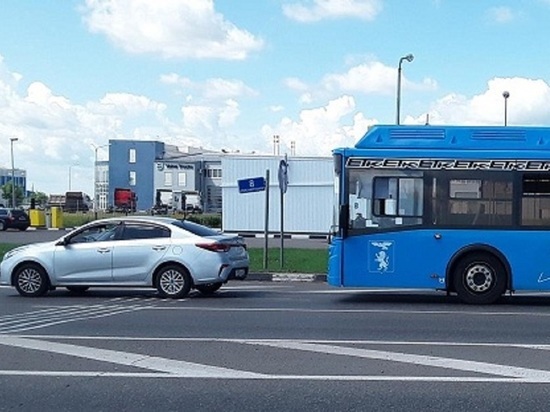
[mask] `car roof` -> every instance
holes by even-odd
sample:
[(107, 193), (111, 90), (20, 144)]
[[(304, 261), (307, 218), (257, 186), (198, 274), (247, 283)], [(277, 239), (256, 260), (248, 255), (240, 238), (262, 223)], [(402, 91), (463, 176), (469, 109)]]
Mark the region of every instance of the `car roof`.
[(99, 222), (105, 222), (134, 221), (149, 222), (154, 223), (161, 222), (159, 223), (169, 224), (178, 220), (174, 218), (169, 217), (149, 216), (118, 216), (120, 217), (115, 217), (100, 219), (90, 223)]
[(106, 218), (90, 222), (89, 225), (105, 223), (134, 222), (159, 223), (166, 225), (174, 226), (178, 228), (202, 237), (215, 236), (221, 235), (221, 233), (217, 230), (201, 224), (186, 220), (179, 220), (172, 217), (150, 216), (122, 216), (118, 217)]

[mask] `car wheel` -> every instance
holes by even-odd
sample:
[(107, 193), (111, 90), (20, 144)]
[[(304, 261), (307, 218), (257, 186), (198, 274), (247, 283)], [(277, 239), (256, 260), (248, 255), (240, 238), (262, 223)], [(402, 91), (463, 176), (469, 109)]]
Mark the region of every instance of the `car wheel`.
[(162, 297), (173, 298), (175, 299), (185, 297), (189, 292), (191, 288), (191, 278), (187, 271), (180, 266), (176, 265), (171, 265), (161, 268), (156, 277), (156, 287), (159, 293)]
[(506, 291), (506, 278), (505, 269), (501, 261), (492, 255), (484, 253), (474, 253), (463, 258), (457, 265), (454, 276), (454, 286), (460, 300), (466, 303), (473, 304), (489, 304), (494, 302)]
[(82, 294), (88, 290), (90, 288), (87, 286), (70, 286), (66, 287), (69, 292), (76, 294)]
[(222, 284), (221, 282), (216, 282), (218, 283), (210, 283), (201, 285), (197, 285), (196, 288), (198, 291), (205, 295), (209, 295), (212, 294), (221, 288)]
[(0, 231), (4, 231), (6, 230), (6, 226), (4, 221), (0, 221)]
[(48, 278), (44, 269), (37, 264), (27, 263), (19, 267), (15, 273), (14, 280), (15, 288), (21, 296), (30, 297), (34, 297), (43, 296), (48, 290), (48, 284), (49, 286)]

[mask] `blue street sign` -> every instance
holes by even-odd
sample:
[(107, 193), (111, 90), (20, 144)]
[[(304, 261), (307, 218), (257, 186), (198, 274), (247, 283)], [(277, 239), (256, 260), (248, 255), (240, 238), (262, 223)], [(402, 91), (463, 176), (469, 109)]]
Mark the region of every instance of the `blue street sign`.
[(251, 178), (239, 180), (238, 179), (239, 193), (249, 193), (254, 192), (265, 191), (266, 187), (266, 181), (264, 177), (254, 177), (256, 178)]

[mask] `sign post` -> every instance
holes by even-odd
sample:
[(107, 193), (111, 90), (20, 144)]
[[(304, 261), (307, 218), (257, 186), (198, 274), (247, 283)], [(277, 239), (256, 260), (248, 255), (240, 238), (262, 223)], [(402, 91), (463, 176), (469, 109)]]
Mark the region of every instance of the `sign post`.
[(264, 240), (263, 268), (266, 270), (268, 266), (268, 245), (269, 223), (269, 186), (270, 172), (268, 168), (266, 171), (266, 175), (265, 179), (266, 183), (265, 214), (264, 238)]
[(284, 194), (286, 193), (288, 186), (288, 164), (287, 159), (285, 154), (285, 159), (282, 159), (279, 163), (278, 177), (280, 192), (280, 267), (282, 270), (284, 263)]
[(239, 193), (250, 193), (264, 191), (266, 192), (265, 209), (265, 217), (264, 240), (264, 250), (263, 263), (264, 269), (267, 269), (268, 261), (268, 243), (269, 221), (269, 169), (267, 169), (265, 177), (257, 177), (238, 180)]

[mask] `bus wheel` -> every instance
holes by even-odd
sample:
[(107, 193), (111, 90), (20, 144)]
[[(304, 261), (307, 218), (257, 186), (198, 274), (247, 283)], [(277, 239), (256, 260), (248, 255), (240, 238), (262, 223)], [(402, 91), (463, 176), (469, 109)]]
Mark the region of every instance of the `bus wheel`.
[(460, 300), (466, 303), (473, 304), (489, 304), (494, 302), (506, 291), (506, 278), (504, 266), (499, 259), (492, 255), (485, 253), (473, 253), (461, 259), (456, 267), (454, 274), (454, 286)]

